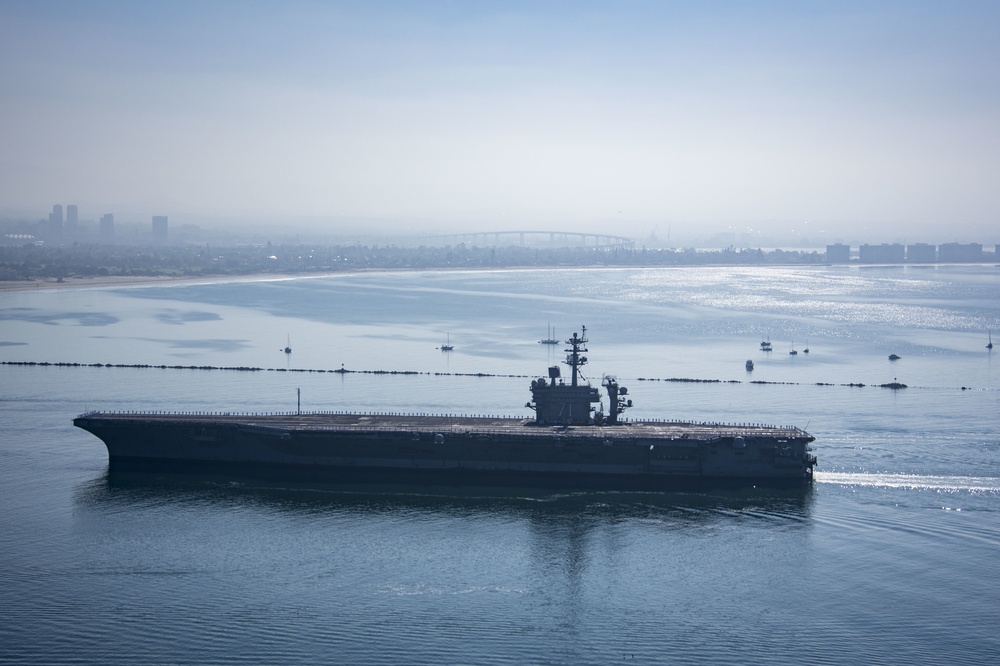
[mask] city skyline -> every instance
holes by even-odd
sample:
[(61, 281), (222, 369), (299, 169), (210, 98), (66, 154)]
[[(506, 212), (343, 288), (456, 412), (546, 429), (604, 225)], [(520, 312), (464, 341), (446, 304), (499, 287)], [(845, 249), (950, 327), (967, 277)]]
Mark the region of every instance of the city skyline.
[(183, 2), (162, 6), (112, 1), (101, 3), (5, 3), (0, 9), (0, 81), (9, 103), (0, 110), (0, 212), (48, 211), (58, 199), (79, 204), (81, 222), (113, 211), (119, 219), (146, 219), (162, 212), (182, 224), (270, 223), (346, 232), (353, 227), (403, 233), (574, 227), (640, 237), (732, 234), (737, 237), (804, 235), (824, 242), (911, 239), (991, 243), (997, 240), (1000, 115), (1000, 6), (984, 2), (790, 3), (511, 3), (468, 6), (461, 2), (287, 3)]
[(857, 238), (847, 242), (839, 240), (824, 244), (817, 239), (769, 238), (767, 243), (754, 243), (754, 238), (717, 233), (706, 241), (674, 243), (654, 235), (635, 237), (606, 233), (551, 229), (489, 230), (456, 230), (449, 233), (404, 235), (386, 235), (377, 230), (361, 233), (300, 234), (301, 230), (281, 226), (261, 227), (200, 227), (194, 224), (183, 224), (179, 235), (168, 231), (168, 216), (154, 215), (145, 222), (125, 221), (128, 233), (118, 238), (114, 213), (105, 213), (96, 220), (78, 219), (78, 205), (68, 204), (64, 221), (62, 204), (54, 204), (47, 218), (13, 220), (0, 218), (0, 244), (50, 243), (56, 246), (120, 244), (134, 246), (201, 243), (206, 242), (259, 245), (263, 243), (305, 243), (328, 248), (343, 243), (414, 247), (418, 246), (521, 247), (572, 247), (691, 250), (718, 251), (824, 250), (832, 263), (845, 263), (856, 246), (863, 264), (866, 256), (878, 258), (867, 263), (902, 263), (914, 263), (995, 261), (994, 252), (988, 248), (994, 242), (945, 240), (919, 239), (886, 241), (878, 238)]

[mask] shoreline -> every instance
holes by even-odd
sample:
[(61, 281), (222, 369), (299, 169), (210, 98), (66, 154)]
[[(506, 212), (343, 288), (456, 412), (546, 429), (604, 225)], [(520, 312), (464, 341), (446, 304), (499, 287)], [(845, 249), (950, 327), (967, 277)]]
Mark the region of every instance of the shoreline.
[(263, 274), (189, 277), (159, 276), (105, 276), (62, 279), (61, 282), (54, 278), (43, 278), (28, 280), (0, 280), (0, 293), (23, 291), (45, 291), (63, 289), (174, 285), (261, 281), (271, 281), (332, 276), (335, 273), (289, 275), (285, 274)]
[[(382, 268), (295, 274), (279, 273), (260, 273), (240, 275), (191, 276), (109, 276), (77, 277), (64, 278), (61, 282), (56, 278), (39, 278), (28, 280), (0, 280), (0, 293), (24, 291), (44, 291), (62, 289), (157, 286), (188, 284), (206, 284), (322, 278), (378, 272), (469, 271), (570, 270), (617, 269), (684, 268), (688, 266), (667, 266), (645, 265), (613, 266), (606, 265), (574, 266), (515, 266), (499, 268), (477, 267)], [(866, 268), (881, 267), (932, 268), (944, 266), (991, 265), (1000, 268), (1000, 264), (991, 261), (978, 263), (890, 264), (769, 264), (757, 267), (828, 267)], [(696, 264), (689, 267), (721, 267), (744, 268), (749, 266), (724, 264)]]

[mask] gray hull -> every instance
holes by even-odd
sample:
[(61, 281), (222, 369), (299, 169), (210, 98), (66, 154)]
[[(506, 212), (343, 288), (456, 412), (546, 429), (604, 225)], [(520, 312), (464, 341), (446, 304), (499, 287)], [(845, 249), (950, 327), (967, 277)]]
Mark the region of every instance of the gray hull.
[(675, 423), (625, 423), (603, 426), (536, 426), (534, 422), (514, 419), (431, 416), (375, 416), (348, 414), (258, 415), (179, 415), (91, 413), (75, 418), (74, 424), (96, 435), (107, 445), (111, 467), (226, 469), (245, 467), (302, 472), (327, 480), (381, 480), (436, 483), (574, 486), (622, 488), (672, 488), (702, 480), (734, 480), (754, 483), (799, 484), (810, 480), (815, 459), (808, 451), (812, 437), (798, 428)]

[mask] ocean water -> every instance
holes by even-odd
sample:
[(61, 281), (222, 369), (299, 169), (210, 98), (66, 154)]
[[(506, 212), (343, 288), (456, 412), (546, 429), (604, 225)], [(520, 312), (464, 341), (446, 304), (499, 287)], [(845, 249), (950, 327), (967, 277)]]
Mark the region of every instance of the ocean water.
[[(787, 663), (992, 664), (1000, 659), (1000, 357), (984, 348), (991, 333), (1000, 333), (1000, 269), (996, 266), (720, 268), (374, 273), (298, 279), (0, 293), (0, 361), (91, 364), (0, 366), (0, 664), (221, 664), (260, 663), (427, 664)], [(267, 482), (246, 477), (110, 474), (103, 443), (71, 425), (71, 418), (88, 410), (281, 411), (304, 409), (523, 415), (530, 380), (562, 360), (562, 346), (540, 345), (550, 326), (564, 339), (585, 325), (590, 342), (585, 374), (593, 381), (614, 373), (635, 402), (627, 417), (799, 425), (816, 436), (817, 480), (805, 491), (748, 490), (675, 493), (554, 492), (540, 489), (332, 486)], [(879, 387), (894, 380), (908, 385), (900, 391)]]

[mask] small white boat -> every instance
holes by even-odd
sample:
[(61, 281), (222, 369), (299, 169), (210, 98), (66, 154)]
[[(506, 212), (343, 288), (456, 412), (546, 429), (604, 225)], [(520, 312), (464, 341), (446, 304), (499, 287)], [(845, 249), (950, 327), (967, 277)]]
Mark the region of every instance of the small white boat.
[(447, 334), (447, 342), (438, 348), (442, 351), (451, 351), (455, 348), (450, 342), (450, 333)]

